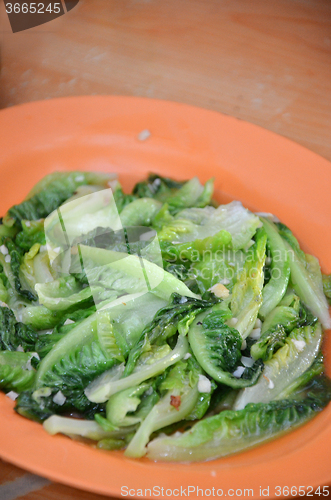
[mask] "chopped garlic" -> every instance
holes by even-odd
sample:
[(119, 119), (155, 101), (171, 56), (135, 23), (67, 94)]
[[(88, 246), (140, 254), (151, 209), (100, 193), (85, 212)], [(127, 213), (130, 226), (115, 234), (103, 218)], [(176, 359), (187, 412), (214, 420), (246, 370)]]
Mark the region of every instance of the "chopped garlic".
[(223, 284), (219, 283), (217, 283), (209, 289), (216, 297), (225, 299), (226, 298), (229, 296), (229, 291)]
[(19, 394), (14, 391), (10, 391), (5, 395), (8, 397), (12, 400), (15, 401), (19, 395)]
[(242, 341), (241, 350), (245, 350), (247, 346), (247, 344), (246, 340), (244, 340)]
[(25, 226), (28, 227), (30, 227), (31, 226), (31, 222), (28, 220), (25, 221)]
[(273, 389), (274, 388), (274, 384), (272, 380), (269, 380), (268, 388)]
[(261, 320), (257, 318), (255, 323), (254, 328), (261, 328), (262, 324)]
[(11, 257), (9, 254), (5, 256), (5, 261), (6, 263), (10, 263), (11, 261)]
[(3, 255), (7, 255), (8, 253), (8, 249), (4, 244), (0, 246), (0, 251)]
[(198, 389), (199, 392), (202, 393), (210, 393), (211, 391), (211, 382), (206, 376), (199, 374)]
[(261, 335), (261, 328), (254, 328), (250, 334), (249, 337), (253, 339), (259, 339)]
[(241, 366), (240, 366), (231, 374), (235, 377), (239, 379), (245, 370), (245, 368)]
[(19, 345), (16, 350), (18, 352), (24, 352), (24, 350), (22, 346), (20, 345)]
[(53, 402), (61, 406), (65, 403), (66, 399), (66, 398), (61, 391), (59, 391), (54, 395), (53, 400)]
[(64, 325), (67, 325), (75, 323), (74, 321), (68, 318), (64, 323)]
[(254, 363), (254, 360), (251, 358), (250, 357), (242, 356), (241, 360), (242, 364), (246, 367), (252, 367)]
[(234, 317), (228, 320), (228, 325), (232, 327), (236, 325), (238, 321), (238, 318)]
[(189, 359), (191, 356), (191, 354), (190, 353), (186, 353), (184, 357), (182, 358), (185, 360)]
[(302, 340), (298, 340), (292, 339), (292, 341), (298, 351), (298, 352), (302, 352), (304, 349), (306, 345), (306, 342)]

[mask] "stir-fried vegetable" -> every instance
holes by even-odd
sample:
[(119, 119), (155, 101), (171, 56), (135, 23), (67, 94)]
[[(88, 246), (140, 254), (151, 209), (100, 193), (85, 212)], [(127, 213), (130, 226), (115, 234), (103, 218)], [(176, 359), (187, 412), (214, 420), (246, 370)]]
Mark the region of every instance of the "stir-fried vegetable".
[(23, 202), (11, 208), (0, 223), (0, 388), (16, 401), (16, 411), (23, 416), (43, 423), (46, 432), (88, 439), (104, 450), (125, 449), (126, 456), (137, 458), (145, 455), (152, 460), (191, 461), (211, 459), (240, 451), (263, 442), (305, 422), (325, 407), (331, 399), (330, 383), (325, 374), (322, 350), (323, 329), (331, 327), (328, 304), (331, 299), (331, 277), (321, 272), (317, 259), (303, 252), (291, 231), (285, 226), (250, 212), (237, 201), (219, 206), (212, 200), (213, 178), (203, 185), (197, 178), (180, 182), (154, 174), (136, 185), (131, 193), (125, 194), (115, 175), (84, 172), (60, 172), (46, 177), (39, 182)]

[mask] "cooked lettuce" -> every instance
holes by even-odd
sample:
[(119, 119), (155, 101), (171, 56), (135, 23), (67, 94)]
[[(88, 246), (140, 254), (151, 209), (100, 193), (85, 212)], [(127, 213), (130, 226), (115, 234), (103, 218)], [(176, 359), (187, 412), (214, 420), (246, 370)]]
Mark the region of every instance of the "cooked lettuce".
[(271, 273), (271, 278), (262, 291), (263, 302), (259, 311), (259, 315), (263, 318), (267, 316), (278, 304), (284, 296), (288, 286), (290, 275), (289, 255), (281, 237), (278, 233), (276, 226), (271, 222), (266, 219), (262, 218), (264, 228), (267, 235), (267, 243), (269, 247), (272, 261), (270, 273)]
[(167, 301), (173, 292), (190, 297), (197, 297), (188, 288), (185, 284), (163, 269), (153, 262), (152, 262), (140, 256), (80, 245), (81, 253), (87, 278), (90, 285), (99, 284), (103, 286), (122, 293), (146, 293), (150, 291), (157, 296)]
[(167, 199), (166, 198), (172, 195), (176, 192), (184, 185), (186, 181), (182, 181), (182, 182), (158, 175), (159, 174), (150, 174), (147, 180), (139, 182), (135, 185), (133, 190), (133, 194), (140, 198), (154, 198), (163, 202)]
[[(103, 287), (92, 286), (83, 288), (75, 279), (73, 276), (69, 275), (50, 282), (36, 284), (35, 288), (38, 295), (39, 302), (51, 311), (64, 311), (73, 306), (81, 306), (85, 304), (91, 304), (93, 297), (105, 299), (108, 298)], [(112, 298), (116, 298), (118, 294), (111, 294)]]
[(261, 402), (265, 403), (279, 398), (279, 395), (311, 366), (319, 352), (322, 339), (322, 326), (318, 323), (313, 326), (308, 326), (294, 329), (286, 339), (283, 346), (273, 355), (271, 359), (265, 362), (264, 369), (262, 375), (254, 386), (244, 389), (237, 397), (234, 407), (236, 409), (242, 409), (249, 403), (257, 403)]
[(191, 363), (189, 358), (188, 362), (182, 361), (178, 362), (170, 371), (165, 379), (160, 386), (160, 391), (164, 393), (160, 400), (154, 405), (150, 412), (141, 424), (127, 448), (125, 452), (126, 456), (138, 458), (144, 455), (147, 450), (146, 446), (152, 433), (162, 428), (183, 420), (192, 411), (198, 400), (199, 394), (198, 385), (200, 368), (197, 364)]
[[(97, 422), (89, 420), (75, 419), (53, 415), (44, 421), (43, 425), (45, 429), (49, 434), (53, 435), (60, 433), (70, 436), (77, 436), (97, 441), (105, 439), (113, 439), (122, 440), (125, 437), (127, 431), (123, 429), (119, 430), (114, 430), (108, 431), (103, 429)], [(125, 444), (121, 440), (122, 445)]]
[(243, 269), (246, 257), (245, 252), (240, 250), (234, 251), (230, 249), (223, 250), (222, 246), (214, 252), (205, 253), (202, 259), (193, 263), (189, 270), (189, 276), (196, 280), (200, 293), (203, 295), (215, 285), (219, 283), (224, 284), (231, 293), (237, 280), (237, 276)]
[(21, 273), (21, 265), (23, 258), (23, 251), (16, 245), (12, 239), (7, 238), (4, 240), (4, 244), (7, 249), (10, 260), (7, 262), (5, 258), (3, 265), (8, 279), (15, 290), (17, 294), (26, 300), (31, 301), (36, 301), (37, 299), (36, 294), (30, 289), (24, 286)]
[(327, 275), (322, 274), (324, 275), (322, 276), (323, 286), (323, 290), (325, 295), (328, 300), (329, 304), (331, 304), (331, 274)]
[(274, 310), (270, 312), (263, 323), (261, 330), (261, 335), (257, 342), (253, 344), (250, 351), (253, 358), (265, 361), (272, 358), (273, 354), (281, 347), (285, 344), (285, 340), (294, 327), (313, 325), (317, 322), (317, 318), (313, 316), (300, 300), (295, 294), (289, 293)]
[(310, 309), (313, 314), (318, 317), (325, 329), (331, 328), (331, 322), (327, 300), (324, 294), (323, 286), (322, 275), (318, 261), (315, 257), (305, 253), (301, 250), (298, 242), (290, 230), (286, 226), (279, 224), (279, 231), (284, 241), (285, 246), (289, 254), (289, 258), (291, 274), (291, 282), (293, 287), (306, 306)]
[(156, 200), (148, 198), (141, 198), (133, 201), (129, 204), (124, 207), (120, 214), (121, 221), (124, 227), (131, 226), (149, 226), (153, 220), (156, 214), (158, 213), (162, 206), (162, 204)]
[(131, 374), (120, 378), (124, 373), (124, 366), (119, 366), (112, 370), (106, 372), (99, 378), (95, 380), (84, 390), (87, 397), (91, 402), (102, 403), (108, 400), (112, 395), (141, 383), (165, 371), (167, 368), (183, 358), (188, 352), (188, 343), (185, 337), (179, 336), (177, 343), (173, 350), (169, 349), (166, 345), (156, 350), (156, 354), (152, 349), (152, 356), (148, 356), (146, 360), (144, 355), (141, 361)]
[(4, 303), (7, 303), (9, 297), (7, 288), (9, 283), (7, 278), (3, 271), (3, 267), (0, 262), (0, 301)]
[(221, 205), (217, 208), (209, 206), (202, 208), (189, 208), (181, 211), (173, 218), (168, 223), (164, 224), (158, 235), (160, 240), (169, 241), (176, 243), (184, 243), (199, 239), (203, 239), (214, 235), (222, 230), (227, 231), (232, 236), (232, 246), (234, 250), (245, 248), (249, 245), (256, 231), (261, 225), (259, 218), (243, 207), (241, 203), (233, 201), (227, 205)]
[(233, 316), (237, 319), (236, 328), (244, 339), (250, 334), (253, 329), (261, 306), (263, 302), (262, 290), (264, 282), (264, 267), (266, 255), (266, 232), (261, 228), (257, 233), (255, 243), (248, 250), (243, 270), (238, 274), (236, 283), (233, 288), (231, 302), (231, 309)]
[(147, 456), (152, 460), (190, 462), (217, 458), (239, 452), (268, 440), (300, 425), (312, 418), (326, 406), (331, 399), (330, 386), (323, 387), (321, 391), (311, 394), (303, 400), (295, 401), (287, 400), (273, 401), (268, 403), (248, 404), (244, 409), (237, 411), (229, 410), (223, 411), (217, 415), (205, 419), (197, 423), (189, 430), (179, 435), (172, 436), (158, 437), (150, 442), (147, 448)]
[(21, 322), (17, 322), (13, 311), (7, 307), (0, 306), (0, 346), (1, 350), (16, 351), (19, 347), (25, 351), (34, 351), (35, 345), (38, 338), (37, 332), (27, 325)]
[(142, 417), (139, 411), (136, 412), (137, 408), (141, 405), (144, 394), (145, 398), (152, 395), (153, 399), (152, 407), (157, 402), (158, 398), (152, 387), (151, 394), (146, 395), (146, 393), (152, 386), (148, 383), (142, 383), (142, 384), (129, 388), (115, 394), (109, 398), (106, 409), (107, 413), (107, 419), (115, 428), (124, 426), (124, 427), (137, 424), (142, 421)]
[(21, 203), (10, 208), (8, 213), (15, 221), (18, 226), (22, 227), (22, 220), (34, 221), (46, 217), (55, 210), (72, 195), (79, 186), (88, 184), (97, 185), (101, 187), (107, 187), (107, 183), (115, 177), (111, 174), (102, 174), (90, 172), (56, 172), (45, 177), (37, 184), (29, 194), (27, 199)]
[(60, 433), (94, 442), (96, 448), (107, 450), (125, 449), (128, 457), (147, 457), (154, 460), (191, 461), (211, 459), (240, 451), (268, 440), (310, 419), (331, 400), (331, 383), (326, 376), (322, 349), (323, 328), (331, 326), (327, 300), (331, 301), (331, 276), (322, 273), (316, 258), (304, 253), (295, 237), (287, 227), (264, 216), (252, 213), (236, 201), (220, 206), (213, 200), (213, 178), (203, 184), (196, 178), (179, 182), (153, 173), (127, 194), (114, 175), (84, 172), (60, 172), (48, 176), (39, 182), (23, 202), (12, 207), (0, 222), (0, 388), (12, 397), (17, 395), (15, 410), (25, 417), (41, 422), (50, 434)]
[(21, 277), (21, 279), (31, 291), (35, 291), (35, 287), (37, 284), (41, 284), (49, 282), (54, 280), (52, 269), (51, 269), (47, 252), (44, 251), (40, 252), (40, 243), (35, 243), (30, 249), (29, 251), (25, 253), (21, 264), (19, 273)]
[(35, 371), (31, 364), (32, 357), (39, 356), (35, 353), (28, 353), (12, 351), (8, 351), (0, 351), (0, 388), (7, 391), (22, 392), (32, 387), (35, 379)]
[(190, 325), (198, 314), (202, 311), (210, 307), (215, 301), (214, 299), (208, 300), (202, 300), (184, 296), (174, 293), (171, 297), (169, 304), (158, 311), (151, 322), (146, 326), (136, 344), (130, 352), (125, 371), (126, 375), (130, 374), (133, 370), (136, 364), (138, 358), (146, 347), (146, 344), (155, 344), (162, 345), (167, 339), (175, 334), (178, 330), (182, 335), (186, 335)]
[(22, 226), (22, 230), (16, 235), (15, 240), (16, 245), (26, 252), (29, 251), (32, 246), (38, 243), (41, 245), (45, 245), (46, 243), (44, 228), (44, 220), (24, 220), (24, 218), (21, 222)]
[(240, 378), (233, 374), (240, 364), (242, 353), (241, 355), (242, 338), (239, 332), (234, 328), (229, 327), (224, 321), (227, 317), (222, 310), (216, 310), (214, 311), (208, 311), (198, 315), (189, 330), (188, 336), (191, 348), (199, 363), (206, 373), (216, 381), (234, 388), (248, 387), (256, 382), (261, 373), (262, 368), (262, 364), (257, 362), (250, 368), (245, 368)]
[(162, 245), (163, 258), (170, 261), (178, 261), (185, 262), (188, 260), (193, 262), (202, 260), (206, 255), (208, 256), (213, 252), (221, 251), (226, 248), (231, 246), (232, 240), (231, 234), (225, 230), (220, 230), (220, 231), (211, 236), (209, 236), (203, 239), (197, 239), (188, 243), (172, 244), (165, 241)]

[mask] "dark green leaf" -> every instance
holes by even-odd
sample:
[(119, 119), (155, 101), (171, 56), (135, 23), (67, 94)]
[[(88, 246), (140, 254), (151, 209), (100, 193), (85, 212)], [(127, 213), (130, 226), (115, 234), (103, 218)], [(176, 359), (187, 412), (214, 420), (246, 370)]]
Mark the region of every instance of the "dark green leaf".
[(17, 322), (13, 312), (7, 307), (0, 307), (0, 349), (14, 351), (20, 346), (26, 351), (35, 351), (35, 344), (38, 338), (38, 334), (31, 327), (20, 322)]

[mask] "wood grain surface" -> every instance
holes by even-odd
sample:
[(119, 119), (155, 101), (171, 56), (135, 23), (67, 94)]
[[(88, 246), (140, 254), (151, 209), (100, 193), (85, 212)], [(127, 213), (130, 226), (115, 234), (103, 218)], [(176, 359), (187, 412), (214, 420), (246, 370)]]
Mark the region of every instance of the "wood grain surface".
[[(63, 16), (47, 24), (19, 33), (12, 34), (2, 1), (0, 6), (1, 62), (0, 91), (0, 107), (4, 108), (26, 102), (64, 96), (97, 94), (133, 95), (182, 102), (222, 112), (259, 125), (291, 139), (331, 160), (331, 2), (326, 0), (80, 0), (79, 5)], [(0, 500), (67, 500), (71, 499), (98, 500), (106, 498), (42, 480), (0, 460)]]
[(158, 0), (80, 0), (79, 5), (65, 15), (45, 25), (12, 35), (3, 7), (1, 11), (2, 64), (0, 105), (4, 107), (35, 100), (71, 95), (94, 94), (110, 94), (135, 95), (176, 101), (216, 110), (255, 123), (300, 143), (331, 160), (331, 2), (326, 0)]

